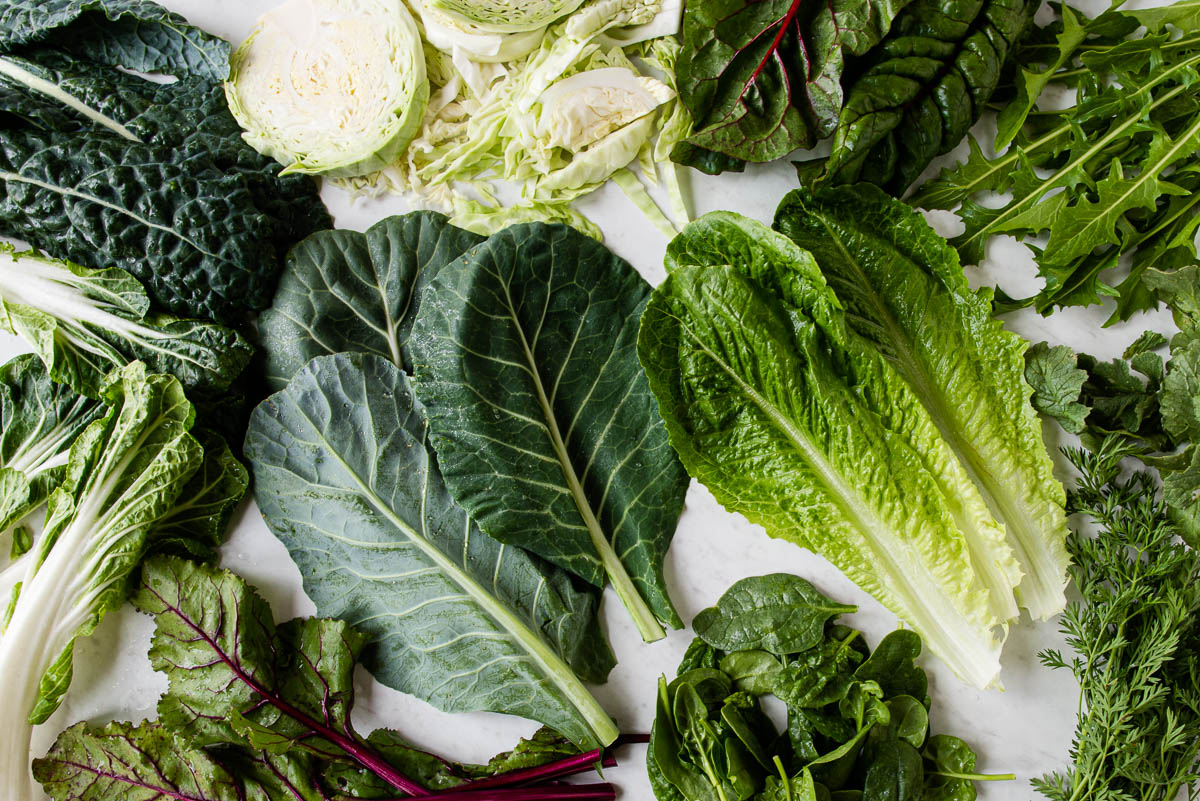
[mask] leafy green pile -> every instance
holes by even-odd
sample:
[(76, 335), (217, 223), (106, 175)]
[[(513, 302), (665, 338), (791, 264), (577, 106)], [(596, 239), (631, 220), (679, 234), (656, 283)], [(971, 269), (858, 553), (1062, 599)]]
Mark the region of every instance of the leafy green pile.
[[(1026, 238), (1048, 232), (1045, 242), (1029, 243), (1045, 286), (1033, 297), (1016, 300), (1002, 298), (1001, 310), (1031, 305), (1044, 314), (1059, 306), (1098, 304), (1106, 296), (1117, 300), (1111, 321), (1128, 319), (1135, 312), (1156, 306), (1159, 297), (1145, 278), (1149, 270), (1171, 271), (1194, 262), (1200, 167), (1200, 121), (1192, 91), (1200, 65), (1200, 30), (1189, 2), (1136, 11), (1110, 10), (1089, 21), (1066, 4), (1057, 8), (1060, 16), (1020, 51), (1019, 61), (1032, 67), (1019, 70), (1017, 97), (1001, 110), (992, 158), (972, 139), (969, 159), (922, 186), (911, 202), (927, 208), (958, 209), (966, 230), (952, 241), (966, 264), (982, 261), (988, 240), (1001, 233)], [(1036, 108), (1039, 99), (1063, 86), (1077, 90), (1075, 102), (1065, 108)], [(1123, 255), (1130, 258), (1127, 275), (1114, 287), (1109, 276), (1124, 263)], [(1001, 193), (1006, 197), (1001, 205), (982, 205), (983, 193)]]
[[(927, 675), (914, 661), (921, 651), (921, 638), (907, 629), (890, 633), (872, 653), (859, 631), (837, 623), (836, 616), (856, 610), (830, 601), (804, 580), (784, 573), (738, 581), (713, 607), (698, 614), (693, 624), (697, 635), (672, 682), (660, 678), (656, 718), (647, 759), (652, 786), (659, 801), (814, 801), (825, 798), (860, 798), (864, 801), (974, 800), (974, 781), (1013, 778), (976, 774), (973, 750), (957, 737), (929, 734), (929, 700)], [(772, 694), (787, 706), (787, 731), (779, 732), (761, 708), (759, 697)]]
[(989, 319), (988, 295), (970, 292), (952, 252), (915, 212), (870, 186), (791, 194), (781, 206), (775, 224), (786, 236), (733, 214), (709, 214), (687, 228), (667, 249), (668, 279), (653, 293), (643, 318), (638, 349), (674, 445), (689, 472), (706, 484), (725, 507), (826, 558), (910, 625), (962, 679), (981, 688), (997, 680), (1001, 639), (995, 629), (1018, 615), (1017, 601), (1042, 618), (1062, 610), (1066, 563), (1062, 488), (1055, 483), (1022, 375), (1022, 342)]
[(1061, 626), (1075, 655), (1067, 659), (1055, 649), (1041, 654), (1042, 662), (1053, 668), (1071, 670), (1080, 684), (1079, 720), (1071, 750), (1072, 768), (1035, 781), (1035, 788), (1053, 801), (1138, 799), (1174, 801), (1185, 787), (1193, 795), (1200, 777), (1200, 560), (1195, 550), (1179, 541), (1177, 527), (1150, 471), (1129, 473), (1122, 461), (1138, 450), (1121, 435), (1111, 435), (1096, 445), (1094, 453), (1074, 448), (1067, 453), (1082, 478), (1070, 495), (1070, 509), (1094, 520), (1096, 534), (1073, 533), (1067, 542), (1074, 562), (1071, 573), (1082, 599), (1069, 605)]
[(744, 162), (768, 162), (833, 135), (831, 155), (799, 164), (802, 180), (836, 184), (871, 181), (900, 196), (934, 157), (953, 149), (983, 112), (1037, 5), (1029, 0), (855, 0), (808, 6), (798, 0), (700, 0), (686, 4), (683, 28), (683, 47), (676, 67), (680, 99), (692, 117), (694, 131), (671, 154), (675, 160), (710, 173), (742, 168)]
[[(50, 0), (38, 3), (5, 4), (0, 19), (0, 233), (24, 239), (52, 255), (95, 269), (120, 267), (143, 281), (155, 303), (176, 315), (236, 322), (269, 304), (282, 255), (296, 240), (331, 223), (311, 180), (302, 176), (279, 177), (279, 166), (248, 147), (226, 106), (221, 83), (228, 71), (229, 45), (147, 0)], [(136, 76), (128, 70), (163, 73), (178, 79), (166, 84)]]
[(354, 669), (367, 638), (341, 620), (297, 619), (276, 625), (266, 601), (234, 574), (176, 559), (156, 557), (145, 564), (134, 604), (155, 618), (156, 629), (149, 656), (155, 668), (168, 676), (168, 688), (158, 703), (159, 720), (135, 724), (115, 722), (101, 727), (80, 722), (63, 733), (49, 753), (34, 763), (35, 775), (54, 801), (104, 801), (137, 797), (211, 801), (296, 798), (386, 799), (402, 795), (436, 799), (485, 797), (497, 800), (614, 798), (610, 784), (524, 790), (596, 766), (604, 758), (599, 750), (584, 753), (545, 730), (484, 766), (456, 764), (408, 745), (396, 732), (380, 729), (363, 738), (353, 729)]
[(579, 680), (604, 681), (614, 661), (597, 621), (597, 595), (570, 573), (601, 587), (610, 575), (649, 634), (662, 636), (659, 619), (680, 625), (666, 594), (662, 563), (682, 506), (687, 477), (667, 442), (632, 346), (648, 287), (632, 268), (593, 240), (564, 226), (520, 225), (486, 239), (450, 225), (442, 214), (419, 212), (386, 219), (365, 232), (321, 231), (292, 252), (274, 304), (261, 318), (269, 382), (282, 389), (255, 410), (245, 444), (256, 478), (256, 496), (269, 526), (287, 545), (320, 612), (358, 622), (371, 640), (364, 661), (380, 680), (450, 711), (493, 710), (539, 719), (581, 744), (607, 744), (617, 730)]
[[(19, 448), (8, 448), (2, 474), (6, 491), (14, 478), (25, 482), (27, 493), (5, 497), (29, 508), (45, 492), (44, 480), (56, 480), (40, 536), (34, 541), (20, 527), (13, 539), (12, 562), (0, 574), (0, 585), (8, 592), (0, 622), (0, 671), (5, 677), (7, 694), (0, 721), (6, 734), (0, 747), (0, 784), (21, 798), (30, 797), (29, 748), (33, 725), (45, 721), (60, 703), (71, 681), (74, 641), (93, 632), (107, 613), (122, 603), (144, 554), (153, 549), (165, 549), (209, 557), (224, 533), (224, 525), (246, 489), (245, 471), (219, 442), (206, 449), (191, 433), (195, 413), (175, 377), (149, 374), (144, 364), (135, 361), (114, 371), (99, 391), (100, 408), (77, 401), (67, 389), (53, 389), (27, 358), (5, 377), (13, 381), (5, 395), (16, 400), (6, 411), (6, 432), (28, 437), (29, 445), (49, 453), (40, 474)], [(35, 390), (29, 395), (15, 396), (25, 386)], [(63, 460), (67, 435), (74, 437)], [(65, 463), (65, 471), (53, 470), (52, 465)]]

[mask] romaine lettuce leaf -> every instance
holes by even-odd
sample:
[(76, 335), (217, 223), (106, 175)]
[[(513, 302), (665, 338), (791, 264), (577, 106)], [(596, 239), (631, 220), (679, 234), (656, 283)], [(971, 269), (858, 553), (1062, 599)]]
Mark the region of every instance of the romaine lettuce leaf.
[(763, 525), (771, 536), (787, 539), (822, 555), (917, 630), (929, 645), (963, 680), (982, 688), (997, 680), (1000, 640), (993, 629), (1000, 622), (989, 608), (989, 594), (971, 569), (968, 543), (957, 527), (952, 510), (920, 453), (884, 423), (872, 399), (890, 395), (883, 386), (863, 391), (861, 380), (901, 381), (893, 371), (856, 371), (866, 355), (840, 350), (804, 312), (729, 266), (682, 266), (675, 268), (653, 294), (643, 316), (638, 350), (675, 447), (691, 474), (706, 484), (725, 507)]
[(786, 197), (776, 213), (775, 227), (812, 252), (828, 282), (844, 305), (848, 324), (878, 348), (912, 389), (998, 519), (1006, 525), (1008, 540), (1023, 573), (1016, 597), (1035, 619), (1046, 619), (1063, 610), (1067, 577), (1065, 492), (1053, 474), (1053, 464), (1042, 439), (1040, 423), (1029, 401), (1032, 391), (1024, 378), (1026, 344), (991, 316), (991, 290), (971, 291), (954, 250), (912, 209), (869, 184), (810, 193), (799, 189)]

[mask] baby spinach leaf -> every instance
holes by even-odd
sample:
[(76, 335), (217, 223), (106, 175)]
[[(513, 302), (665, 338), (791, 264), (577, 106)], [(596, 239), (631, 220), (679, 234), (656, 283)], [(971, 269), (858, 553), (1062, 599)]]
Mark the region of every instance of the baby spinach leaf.
[(646, 640), (664, 636), (658, 621), (682, 625), (668, 598), (662, 564), (680, 514), (688, 477), (672, 450), (636, 353), (637, 328), (650, 287), (634, 269), (598, 242), (564, 225), (522, 224), (505, 229), (438, 272), (424, 294), (409, 342), (416, 373), (415, 390), (428, 411), (432, 438), (451, 494), (493, 538), (524, 547), (598, 586), (610, 581)]
[(844, 0), (808, 6), (798, 0), (697, 0), (686, 6), (683, 21), (683, 47), (675, 69), (680, 98), (695, 120), (695, 130), (686, 143), (700, 150), (677, 150), (673, 156), (713, 169), (730, 167), (719, 155), (747, 161), (766, 162), (808, 145), (831, 133), (842, 104), (841, 77), (845, 55), (862, 55), (881, 40), (906, 0)]
[(618, 734), (610, 720), (573, 673), (601, 681), (614, 662), (596, 622), (596, 598), (575, 588), (566, 574), (529, 555), (488, 538), (449, 496), (428, 441), (425, 414), (411, 394), (407, 377), (394, 364), (373, 355), (341, 354), (315, 358), (281, 391), (263, 402), (253, 414), (244, 449), (253, 466), (256, 499), (270, 528), (288, 548), (320, 613), (349, 620), (371, 638), (364, 661), (380, 680), (448, 711), (490, 710), (526, 716), (551, 726), (579, 744), (607, 744)]
[(482, 236), (451, 226), (443, 215), (428, 211), (386, 218), (363, 233), (347, 230), (322, 231), (303, 240), (290, 252), (271, 307), (259, 317), (259, 334), (266, 356), (267, 381), (273, 390), (281, 389), (301, 367), (317, 355), (350, 351), (374, 354), (388, 359), (407, 372), (413, 371), (407, 343), (422, 292), (440, 268), (485, 240)]
[(178, 801), (245, 801), (237, 779), (212, 756), (197, 747), (182, 747), (169, 730), (154, 721), (137, 724), (114, 722), (94, 730), (85, 723), (76, 724), (62, 733), (48, 754), (34, 762), (33, 773), (48, 794), (58, 801), (107, 801), (114, 798), (169, 798)]
[(971, 561), (995, 601), (1009, 600), (1003, 620), (1016, 613), (1010, 597), (1015, 584), (1017, 600), (1040, 620), (1062, 611), (1067, 571), (1065, 493), (1056, 479), (1024, 378), (1024, 342), (992, 318), (988, 292), (973, 293), (953, 251), (916, 211), (869, 185), (810, 192), (799, 190), (787, 196), (777, 212), (775, 226), (813, 254), (827, 280), (846, 308), (848, 325), (877, 347), (914, 391), (963, 469), (1007, 530), (959, 524), (971, 543)]
[(928, 681), (925, 672), (915, 662), (922, 649), (921, 638), (912, 630), (898, 629), (888, 634), (875, 649), (867, 660), (853, 673), (856, 679), (864, 681), (874, 681), (884, 688), (887, 697), (899, 695), (923, 700), (927, 698)]
[(806, 580), (790, 574), (779, 573), (743, 579), (731, 586), (714, 606), (700, 612), (693, 622), (693, 629), (700, 638), (714, 647), (726, 651), (760, 649), (779, 656), (811, 649), (824, 640), (826, 623), (835, 616), (855, 612), (857, 607), (832, 603)]
[(874, 757), (867, 769), (863, 787), (863, 801), (921, 801), (925, 785), (922, 759), (920, 753), (907, 742), (894, 739), (885, 742), (874, 751)]

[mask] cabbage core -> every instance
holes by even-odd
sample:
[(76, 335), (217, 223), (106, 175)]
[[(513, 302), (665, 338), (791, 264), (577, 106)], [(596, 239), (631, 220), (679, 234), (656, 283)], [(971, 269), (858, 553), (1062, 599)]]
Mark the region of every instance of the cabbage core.
[(231, 60), (231, 77), (225, 88), (231, 110), (246, 132), (243, 137), (256, 150), (283, 163), (289, 172), (322, 173), (336, 178), (362, 175), (389, 165), (402, 153), (421, 125), (429, 94), (422, 44), (415, 21), (400, 0), (290, 0), (264, 15)]

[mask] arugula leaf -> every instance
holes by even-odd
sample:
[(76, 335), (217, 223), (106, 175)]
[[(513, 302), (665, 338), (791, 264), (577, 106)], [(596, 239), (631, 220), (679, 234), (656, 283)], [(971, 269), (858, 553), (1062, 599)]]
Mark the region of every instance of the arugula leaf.
[[(959, 524), (972, 542), (972, 561), (992, 593), (1002, 596), (1015, 582), (1017, 599), (1039, 620), (1059, 613), (1065, 603), (1066, 570), (1064, 492), (1052, 473), (1053, 465), (1042, 439), (1040, 423), (1029, 403), (1030, 387), (1024, 382), (1024, 342), (992, 318), (988, 290), (973, 293), (953, 251), (917, 212), (868, 184), (809, 193), (799, 189), (788, 195), (777, 210), (775, 227), (813, 253), (827, 281), (846, 308), (847, 323), (876, 347), (907, 383), (990, 508), (1006, 528), (1006, 535)], [(987, 569), (998, 552), (996, 541), (1011, 547), (1012, 563)]]
[(34, 776), (56, 801), (105, 801), (116, 797), (138, 801), (167, 798), (179, 801), (243, 801), (238, 782), (212, 755), (193, 747), (183, 747), (171, 732), (158, 723), (148, 722), (137, 725), (113, 721), (100, 729), (92, 729), (85, 723), (76, 724), (61, 734), (48, 754), (34, 762)]
[(575, 588), (566, 574), (523, 552), (487, 538), (448, 494), (428, 441), (425, 414), (411, 394), (407, 377), (386, 360), (360, 353), (315, 358), (280, 392), (264, 401), (252, 415), (245, 448), (255, 477), (255, 497), (268, 525), (288, 548), (319, 611), (355, 623), (371, 640), (365, 663), (381, 681), (449, 711), (489, 710), (526, 716), (544, 722), (580, 744), (606, 744), (616, 738), (617, 729), (572, 672), (601, 681), (614, 662), (597, 624), (595, 596)]
[(832, 183), (871, 182), (899, 197), (921, 174), (933, 158), (953, 150), (983, 113), (1000, 80), (1011, 51), (1022, 36), (1038, 4), (1028, 0), (916, 0), (899, 12), (886, 37), (868, 54), (864, 67), (849, 82), (829, 157), (825, 162), (823, 179)]
[(409, 342), (416, 373), (416, 395), (428, 409), (432, 438), (451, 494), (488, 534), (506, 543), (522, 546), (599, 587), (609, 580), (647, 641), (664, 637), (659, 620), (677, 627), (682, 625), (668, 598), (662, 564), (681, 511), (689, 478), (671, 448), (635, 351), (638, 324), (650, 287), (630, 265), (593, 240), (566, 226), (534, 223), (509, 227), (439, 271), (424, 293)]
[(345, 230), (319, 232), (302, 241), (290, 253), (271, 307), (259, 317), (259, 334), (266, 356), (267, 383), (275, 390), (282, 388), (300, 368), (317, 355), (348, 351), (368, 353), (386, 358), (407, 372), (413, 371), (407, 343), (423, 290), (441, 267), (483, 242), (485, 238), (450, 225), (445, 216), (432, 212), (418, 212), (386, 218), (363, 233)]
[(682, 32), (683, 46), (675, 68), (680, 99), (696, 123), (687, 144), (699, 149), (677, 150), (671, 156), (686, 163), (701, 163), (710, 170), (730, 166), (720, 156), (755, 162), (770, 161), (831, 134), (843, 102), (841, 76), (846, 55), (861, 56), (883, 38), (896, 15), (908, 0), (842, 0), (808, 7), (798, 0), (742, 0), (732, 3), (715, 0), (696, 0), (685, 7)]
[(744, 579), (731, 586), (714, 606), (699, 613), (693, 621), (693, 628), (699, 638), (717, 649), (728, 651), (763, 650), (776, 655), (783, 655), (813, 648), (825, 637), (825, 625), (831, 618), (856, 611), (856, 607), (832, 603), (803, 578), (781, 573)]
[(18, 253), (9, 245), (0, 245), (0, 329), (26, 337), (49, 370), (52, 378), (87, 396), (97, 397), (109, 372), (141, 358), (153, 371), (173, 374), (191, 389), (220, 390), (227, 389), (249, 361), (253, 350), (235, 330), (211, 323), (179, 319), (150, 312), (150, 301), (140, 282), (124, 271), (116, 268), (92, 270), (30, 252)]
[(922, 455), (884, 424), (872, 398), (890, 398), (900, 378), (867, 350), (838, 353), (800, 308), (788, 306), (729, 266), (677, 267), (656, 290), (644, 314), (638, 351), (665, 418), (671, 441), (691, 473), (706, 484), (725, 507), (765, 526), (770, 535), (788, 539), (831, 560), (840, 570), (921, 632), (936, 653), (965, 680), (985, 687), (996, 676), (998, 644), (989, 628), (997, 622), (976, 573), (961, 568), (970, 563), (969, 546)]

